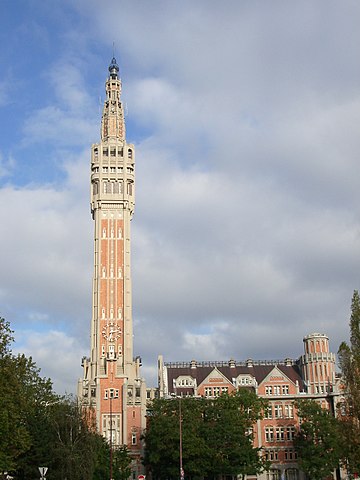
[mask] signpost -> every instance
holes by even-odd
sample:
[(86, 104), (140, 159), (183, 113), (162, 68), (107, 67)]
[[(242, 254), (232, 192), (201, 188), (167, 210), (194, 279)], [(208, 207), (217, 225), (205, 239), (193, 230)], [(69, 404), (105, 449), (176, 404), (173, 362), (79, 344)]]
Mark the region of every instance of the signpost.
[(48, 470), (48, 467), (38, 467), (41, 477), (40, 480), (46, 480), (45, 476)]

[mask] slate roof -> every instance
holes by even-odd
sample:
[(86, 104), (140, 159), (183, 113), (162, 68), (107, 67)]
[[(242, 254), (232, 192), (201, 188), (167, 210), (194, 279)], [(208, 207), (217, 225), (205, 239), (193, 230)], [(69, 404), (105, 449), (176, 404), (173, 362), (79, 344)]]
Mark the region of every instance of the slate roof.
[[(253, 366), (248, 366), (245, 364), (236, 364), (232, 368), (224, 362), (204, 362), (196, 365), (196, 368), (192, 368), (190, 363), (188, 364), (164, 363), (167, 371), (168, 385), (168, 393), (175, 393), (174, 380), (180, 376), (189, 376), (195, 379), (198, 387), (215, 368), (232, 383), (233, 379), (241, 375), (249, 375), (255, 378), (258, 386), (274, 368), (278, 369), (294, 383), (298, 382), (300, 391), (304, 390), (305, 387), (298, 364), (294, 362), (290, 365), (283, 363), (254, 362)], [(179, 389), (189, 389), (189, 386), (177, 387)]]

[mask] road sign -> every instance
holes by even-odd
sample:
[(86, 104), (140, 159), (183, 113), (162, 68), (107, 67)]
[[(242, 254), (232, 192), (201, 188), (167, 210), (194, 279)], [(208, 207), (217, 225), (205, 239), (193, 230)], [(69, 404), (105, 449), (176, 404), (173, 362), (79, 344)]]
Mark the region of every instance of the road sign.
[(44, 478), (48, 470), (48, 467), (38, 467), (41, 477)]

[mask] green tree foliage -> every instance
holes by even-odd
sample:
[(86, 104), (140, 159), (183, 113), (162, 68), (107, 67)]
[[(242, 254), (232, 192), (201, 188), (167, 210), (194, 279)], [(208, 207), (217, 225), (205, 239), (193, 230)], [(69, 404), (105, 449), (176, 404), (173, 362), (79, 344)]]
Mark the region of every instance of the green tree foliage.
[(351, 474), (360, 472), (360, 299), (359, 292), (355, 290), (352, 298), (350, 322), (350, 345), (343, 341), (339, 348), (338, 354), (339, 362), (342, 373), (342, 379), (344, 387), (344, 399), (339, 408), (339, 417), (341, 420), (344, 450), (344, 463), (349, 473)]
[(186, 478), (214, 477), (222, 474), (233, 475), (243, 475), (262, 471), (268, 465), (263, 460), (258, 449), (253, 447), (252, 428), (257, 419), (260, 418), (265, 406), (265, 402), (250, 391), (240, 391), (230, 395), (223, 395), (215, 399), (193, 398), (155, 399), (150, 406), (148, 413), (148, 428), (145, 435), (145, 464), (155, 478), (163, 479), (179, 477), (180, 460), (180, 420), (182, 435), (182, 463)]
[[(115, 480), (127, 480), (131, 474), (131, 465), (132, 459), (129, 451), (126, 445), (113, 449), (112, 456), (112, 478)], [(110, 448), (108, 443), (103, 440), (100, 448), (98, 451), (97, 460), (93, 476), (93, 480), (102, 480), (110, 478)]]
[(17, 359), (12, 356), (11, 349), (11, 344), (13, 341), (13, 333), (8, 322), (0, 317), (0, 471), (9, 471), (15, 468), (16, 464), (16, 459), (25, 451), (30, 447), (30, 436), (24, 424), (25, 417), (21, 407), (25, 400), (19, 396), (22, 385), (16, 374), (17, 369), (22, 371), (24, 366), (23, 358), (21, 360), (22, 366), (18, 367)]
[(312, 400), (302, 400), (297, 403), (298, 413), (301, 420), (300, 429), (294, 439), (294, 445), (298, 453), (298, 462), (301, 469), (313, 480), (319, 480), (331, 476), (335, 468), (338, 467), (341, 456), (341, 444), (339, 427), (339, 423), (330, 411), (324, 409), (316, 402)]
[(131, 473), (131, 458), (130, 453), (126, 445), (121, 447), (114, 450), (112, 455), (113, 465), (113, 476), (114, 480), (126, 480), (130, 477)]
[(204, 426), (204, 435), (209, 451), (209, 472), (210, 476), (221, 475), (229, 475), (233, 476), (259, 473), (268, 466), (261, 456), (260, 449), (253, 447), (253, 427), (257, 420), (262, 417), (262, 413), (266, 407), (266, 402), (251, 391), (244, 389), (230, 395), (226, 394), (207, 402), (207, 407)]
[[(201, 435), (201, 428), (205, 406), (203, 399), (188, 398), (184, 399), (175, 398), (170, 400), (158, 399), (154, 400), (148, 410), (148, 427), (145, 437), (145, 457), (144, 462), (151, 470), (153, 477), (161, 479), (172, 478), (178, 478), (180, 473), (180, 420), (182, 431), (182, 441), (183, 463), (192, 476), (200, 476), (205, 466), (207, 451), (204, 439)], [(181, 408), (181, 418), (179, 413)]]
[[(53, 392), (51, 380), (41, 377), (40, 372), (31, 358), (21, 355), (13, 355), (11, 349), (13, 333), (8, 322), (0, 317), (0, 472), (11, 472), (13, 476), (19, 479), (30, 479), (39, 478), (38, 466), (45, 466), (49, 468), (48, 478), (54, 480), (89, 480), (109, 478), (109, 447), (102, 436), (95, 433), (94, 427), (74, 399), (60, 397)], [(120, 480), (128, 476), (129, 457), (123, 450), (114, 454), (116, 474), (115, 479)], [(98, 474), (107, 472), (107, 476)]]

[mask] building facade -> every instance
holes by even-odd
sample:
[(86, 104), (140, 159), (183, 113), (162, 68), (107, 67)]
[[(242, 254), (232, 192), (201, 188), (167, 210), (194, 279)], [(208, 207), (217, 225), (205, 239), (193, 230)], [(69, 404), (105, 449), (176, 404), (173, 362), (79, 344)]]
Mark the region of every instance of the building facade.
[(325, 334), (314, 333), (304, 338), (304, 354), (297, 360), (287, 359), (280, 361), (256, 361), (249, 359), (243, 363), (232, 360), (225, 362), (189, 362), (165, 363), (160, 355), (158, 362), (159, 396), (164, 398), (176, 396), (200, 396), (211, 398), (243, 388), (251, 388), (261, 397), (267, 398), (269, 406), (264, 418), (254, 425), (254, 446), (263, 448), (265, 454), (272, 465), (271, 470), (257, 477), (262, 480), (300, 480), (304, 476), (298, 469), (296, 452), (293, 445), (293, 439), (296, 431), (299, 427), (299, 419), (293, 402), (300, 399), (313, 399), (319, 402), (323, 407), (335, 412), (336, 404), (340, 397), (339, 379), (335, 371), (335, 355), (329, 351), (329, 339)]
[(131, 247), (130, 224), (134, 213), (135, 197), (135, 146), (126, 142), (124, 110), (121, 98), (121, 80), (119, 76), (119, 68), (114, 57), (109, 65), (109, 74), (105, 84), (106, 96), (102, 113), (100, 142), (91, 146), (91, 211), (94, 222), (94, 265), (90, 351), (90, 356), (82, 359), (83, 377), (78, 383), (78, 397), (83, 407), (88, 409), (94, 417), (98, 431), (108, 440), (112, 448), (127, 444), (134, 458), (133, 467), (133, 478), (137, 477), (142, 471), (140, 457), (142, 448), (140, 436), (145, 425), (146, 391), (145, 383), (140, 374), (141, 360), (133, 357), (132, 288), (131, 281)]

